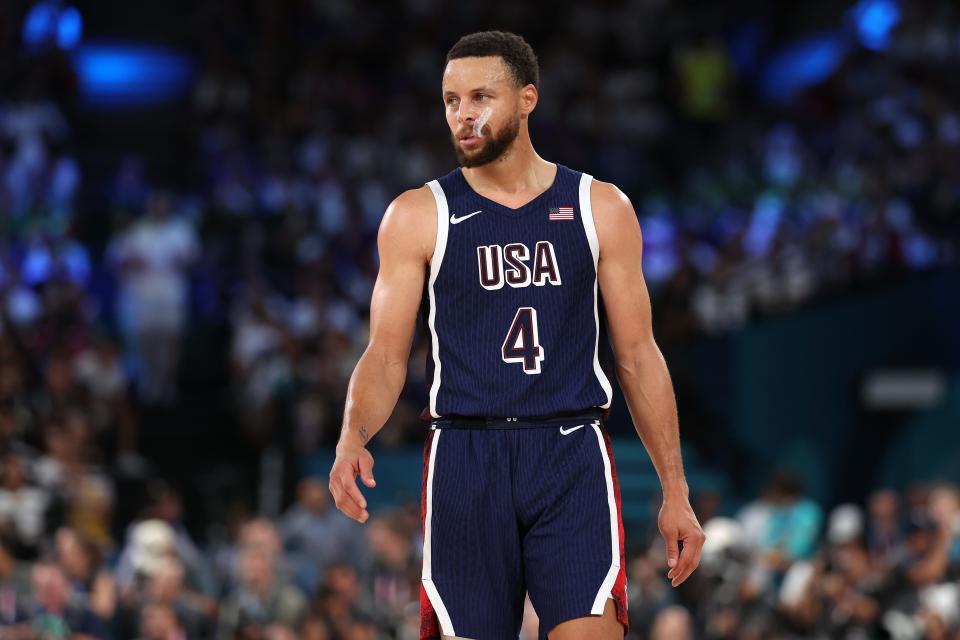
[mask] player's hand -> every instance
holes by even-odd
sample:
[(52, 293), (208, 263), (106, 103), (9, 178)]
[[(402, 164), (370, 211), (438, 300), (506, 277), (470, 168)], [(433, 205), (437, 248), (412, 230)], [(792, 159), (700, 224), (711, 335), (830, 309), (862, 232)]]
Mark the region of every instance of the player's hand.
[[(687, 498), (665, 498), (658, 517), (658, 526), (666, 544), (667, 564), (669, 568), (667, 576), (674, 588), (683, 583), (699, 565), (705, 535)], [(683, 545), (682, 551), (679, 547), (678, 541), (682, 541)]]
[(356, 476), (360, 475), (363, 483), (368, 487), (372, 488), (376, 486), (373, 474), (374, 459), (365, 447), (357, 445), (346, 447), (338, 445), (336, 458), (331, 469), (329, 479), (329, 488), (333, 496), (337, 508), (349, 517), (363, 524), (368, 518), (367, 503), (356, 483)]

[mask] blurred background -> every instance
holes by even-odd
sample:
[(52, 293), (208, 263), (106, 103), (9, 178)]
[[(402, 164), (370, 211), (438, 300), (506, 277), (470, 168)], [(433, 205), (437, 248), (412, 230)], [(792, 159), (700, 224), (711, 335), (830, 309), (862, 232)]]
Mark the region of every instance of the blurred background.
[[(344, 0), (118, 2), (6, 0), (0, 6), (0, 636), (4, 638), (417, 639), (425, 345), (417, 339), (404, 396), (373, 443), (378, 486), (367, 493), (374, 517), (361, 527), (333, 509), (326, 486), (348, 378), (366, 342), (368, 303), (378, 264), (373, 238), (390, 199), (455, 167), (438, 91), (445, 52), (461, 35), (487, 27), (517, 31), (536, 48), (542, 68), (541, 100), (530, 125), (540, 155), (617, 184), (633, 199), (645, 237), (644, 269), (653, 298), (655, 330), (676, 387), (692, 501), (708, 535), (702, 567), (681, 589), (670, 589), (656, 525), (660, 485), (619, 397), (610, 420), (626, 518), (631, 638), (960, 638), (960, 104), (960, 8), (948, 0), (754, 1), (647, 0), (468, 3), (404, 0), (392, 5)], [(528, 610), (523, 636), (536, 637), (536, 615)]]

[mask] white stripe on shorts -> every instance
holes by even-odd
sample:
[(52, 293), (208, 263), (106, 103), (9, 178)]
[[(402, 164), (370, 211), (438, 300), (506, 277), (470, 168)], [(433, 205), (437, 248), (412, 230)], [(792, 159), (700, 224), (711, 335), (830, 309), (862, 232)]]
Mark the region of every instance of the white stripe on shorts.
[(604, 439), (599, 425), (599, 421), (595, 421), (592, 425), (597, 437), (604, 466), (604, 472), (607, 491), (607, 500), (610, 517), (611, 551), (612, 558), (610, 567), (595, 598), (591, 612), (595, 615), (603, 615), (606, 600), (612, 596), (612, 588), (617, 578), (620, 567), (619, 538), (619, 523), (617, 513), (617, 507), (612, 478), (611, 464)]
[(428, 473), (426, 483), (426, 508), (424, 526), (423, 557), (422, 584), (435, 611), (443, 634), (447, 636), (455, 636), (455, 632), (448, 612), (432, 579), (431, 553), (432, 543), (431, 525), (432, 520), (433, 484), (434, 479), (435, 461), (441, 429), (436, 429), (432, 432), (433, 438), (428, 465)]

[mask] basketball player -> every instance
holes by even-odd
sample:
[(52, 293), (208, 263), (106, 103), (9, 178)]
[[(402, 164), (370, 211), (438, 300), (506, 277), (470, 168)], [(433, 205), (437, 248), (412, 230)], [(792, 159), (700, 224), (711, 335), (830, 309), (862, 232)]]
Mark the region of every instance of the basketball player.
[(698, 566), (704, 535), (690, 505), (680, 452), (675, 400), (666, 365), (652, 336), (650, 303), (641, 268), (641, 232), (631, 202), (614, 186), (540, 157), (531, 144), (528, 121), (538, 102), (538, 63), (530, 46), (520, 36), (496, 31), (466, 35), (450, 49), (442, 79), (443, 105), (460, 169), (399, 196), (386, 210), (377, 239), (381, 265), (372, 298), (370, 343), (351, 376), (343, 426), (329, 485), (339, 509), (361, 523), (370, 517), (355, 477), (373, 489), (373, 458), (365, 446), (391, 414), (403, 386), (409, 353), (421, 301), (431, 342), (428, 370), (430, 432), (426, 442), (423, 494), (424, 539), (421, 599), (421, 638), (457, 637), (490, 640), (517, 639), (526, 591), (540, 617), (540, 639), (622, 639), (628, 627), (622, 521), (616, 471), (603, 421), (612, 399), (610, 377), (600, 362), (612, 341), (617, 375), (636, 428), (655, 465), (664, 492), (658, 525), (665, 540), (669, 578), (676, 587)]

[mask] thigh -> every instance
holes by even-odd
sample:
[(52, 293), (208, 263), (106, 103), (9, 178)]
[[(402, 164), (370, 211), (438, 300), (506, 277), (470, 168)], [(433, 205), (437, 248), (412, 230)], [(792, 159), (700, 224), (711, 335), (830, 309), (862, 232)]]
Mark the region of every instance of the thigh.
[(584, 638), (590, 638), (594, 640), (620, 640), (624, 637), (625, 629), (617, 617), (617, 605), (613, 599), (607, 599), (602, 616), (594, 616), (582, 617), (564, 621), (550, 629), (543, 629), (540, 633), (540, 637), (546, 637), (550, 640), (580, 640)]
[(426, 445), (423, 501), (424, 539), (421, 599), (421, 639), (455, 636), (480, 640), (496, 640), (518, 636), (525, 592), (519, 534), (511, 495), (510, 468), (503, 433), (450, 429), (433, 430)]
[(609, 438), (597, 422), (547, 430), (539, 446), (544, 452), (536, 461), (537, 470), (527, 469), (530, 476), (526, 481), (528, 502), (522, 510), (529, 519), (529, 526), (523, 534), (523, 556), (528, 592), (540, 619), (540, 639), (562, 622), (590, 616), (602, 616), (611, 598), (616, 619), (626, 627), (627, 621), (622, 519), (620, 509), (619, 491)]

